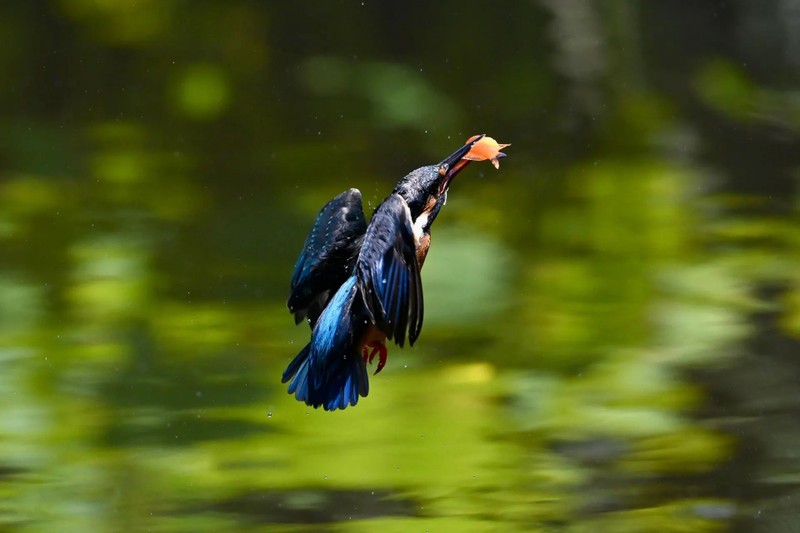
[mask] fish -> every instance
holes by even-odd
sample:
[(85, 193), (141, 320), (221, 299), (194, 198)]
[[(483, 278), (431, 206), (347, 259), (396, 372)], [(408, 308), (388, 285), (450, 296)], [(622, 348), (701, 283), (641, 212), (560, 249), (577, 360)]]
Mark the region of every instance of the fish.
[(495, 168), (499, 170), (499, 159), (507, 156), (501, 150), (511, 145), (510, 143), (506, 144), (500, 144), (492, 137), (476, 135), (469, 138), (465, 144), (468, 144), (480, 138), (462, 159), (473, 161), (479, 161), (490, 160)]

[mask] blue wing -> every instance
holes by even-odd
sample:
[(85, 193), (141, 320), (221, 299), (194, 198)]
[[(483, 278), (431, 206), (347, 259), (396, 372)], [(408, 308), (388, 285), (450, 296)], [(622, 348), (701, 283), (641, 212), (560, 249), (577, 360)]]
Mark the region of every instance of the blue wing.
[(303, 249), (296, 263), (290, 286), (291, 290), (287, 305), (299, 324), (307, 315), (312, 328), (330, 299), (352, 272), (355, 262), (367, 225), (363, 210), (361, 193), (356, 189), (351, 189), (340, 194), (327, 203), (320, 212), (304, 244)]
[(393, 194), (377, 209), (366, 232), (356, 266), (359, 288), (371, 320), (390, 338), (402, 347), (408, 332), (409, 343), (413, 345), (421, 331), (423, 315), (423, 299), (419, 265), (416, 255), (416, 245), (408, 206), (401, 196)]
[(359, 396), (367, 396), (369, 387), (366, 364), (358, 352), (356, 344), (365, 327), (365, 315), (361, 309), (361, 300), (356, 297), (356, 277), (352, 276), (342, 284), (319, 317), (313, 330), (311, 342), (300, 352), (288, 366), (282, 377), (284, 383), (291, 380), (288, 391), (298, 399), (315, 408), (321, 406), (326, 410), (344, 409), (349, 405), (356, 405)]

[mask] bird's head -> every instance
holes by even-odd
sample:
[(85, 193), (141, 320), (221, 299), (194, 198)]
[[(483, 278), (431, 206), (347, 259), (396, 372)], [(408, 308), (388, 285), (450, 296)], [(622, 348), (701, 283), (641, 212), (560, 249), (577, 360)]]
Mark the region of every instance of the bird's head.
[(478, 135), (443, 160), (438, 164), (421, 167), (412, 171), (400, 180), (392, 192), (398, 194), (407, 202), (411, 213), (412, 221), (416, 221), (421, 216), (425, 216), (426, 220), (423, 229), (426, 233), (446, 201), (448, 188), (453, 178), (471, 162), (463, 158), (478, 141), (486, 135)]

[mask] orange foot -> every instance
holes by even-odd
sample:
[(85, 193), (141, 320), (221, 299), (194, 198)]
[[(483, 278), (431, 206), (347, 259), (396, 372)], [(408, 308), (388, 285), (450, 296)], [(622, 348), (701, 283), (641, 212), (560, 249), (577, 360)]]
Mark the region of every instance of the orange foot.
[[(380, 372), (386, 363), (388, 352), (387, 348), (381, 341), (373, 341), (363, 347), (362, 353), (365, 363), (372, 363), (372, 362), (377, 354), (379, 357), (379, 361), (376, 369), (373, 375), (375, 375)], [(370, 347), (372, 351), (369, 351)]]

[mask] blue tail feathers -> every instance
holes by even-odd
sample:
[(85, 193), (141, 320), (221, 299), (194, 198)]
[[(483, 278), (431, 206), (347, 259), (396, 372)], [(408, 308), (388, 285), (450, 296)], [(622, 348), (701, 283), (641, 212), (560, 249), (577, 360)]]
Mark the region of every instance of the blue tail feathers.
[(343, 409), (350, 405), (356, 405), (359, 396), (366, 396), (368, 392), (368, 377), (365, 363), (359, 353), (357, 344), (363, 330), (360, 322), (351, 311), (357, 297), (356, 279), (353, 275), (339, 289), (320, 316), (313, 330), (311, 340), (289, 364), (282, 377), (284, 383), (291, 380), (288, 391), (298, 399), (315, 408), (322, 406), (326, 410)]

